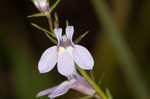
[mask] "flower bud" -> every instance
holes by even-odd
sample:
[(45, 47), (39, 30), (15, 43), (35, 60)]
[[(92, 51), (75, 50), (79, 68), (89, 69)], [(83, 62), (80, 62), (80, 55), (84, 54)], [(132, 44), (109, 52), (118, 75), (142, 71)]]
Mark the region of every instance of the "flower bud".
[(39, 9), (42, 13), (46, 15), (50, 12), (49, 5), (49, 4), (47, 0), (33, 0), (33, 2), (37, 9)]

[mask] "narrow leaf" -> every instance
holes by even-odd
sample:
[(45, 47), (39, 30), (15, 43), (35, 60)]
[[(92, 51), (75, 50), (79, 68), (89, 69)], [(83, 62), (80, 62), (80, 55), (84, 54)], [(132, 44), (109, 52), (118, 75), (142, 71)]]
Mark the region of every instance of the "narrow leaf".
[(59, 19), (57, 13), (55, 13), (54, 16), (55, 19), (54, 23), (54, 27), (57, 28), (59, 27)]
[(90, 31), (86, 31), (86, 32), (79, 36), (75, 41), (76, 44), (82, 40), (88, 33)]
[(55, 34), (54, 33), (47, 30), (34, 23), (31, 23), (31, 25), (32, 25), (38, 29), (49, 34), (53, 37), (56, 38)]
[(49, 35), (47, 34), (49, 33), (44, 32), (47, 37), (55, 44), (57, 44), (57, 41), (54, 39)]
[(69, 22), (70, 21), (66, 20), (66, 27), (69, 26)]
[[(33, 23), (31, 23), (31, 25), (40, 30), (44, 32), (47, 37), (55, 44), (57, 44), (57, 41), (54, 39), (55, 38), (56, 38), (54, 34), (51, 32), (50, 32), (47, 30)], [(53, 38), (51, 37), (52, 36), (55, 37)], [(52, 35), (50, 36), (49, 34), (50, 34)]]
[(47, 16), (42, 13), (37, 13), (35, 14), (34, 14), (27, 16), (29, 18), (36, 17), (40, 17)]
[(105, 74), (104, 71), (98, 81), (98, 85), (102, 85), (101, 84), (104, 78)]
[(106, 90), (107, 99), (113, 99), (112, 95), (111, 94), (109, 89), (107, 87)]
[(59, 4), (60, 0), (57, 0), (50, 8), (50, 12), (51, 12), (55, 9), (58, 4)]
[(93, 81), (95, 81), (94, 73), (93, 70), (90, 70), (90, 75)]

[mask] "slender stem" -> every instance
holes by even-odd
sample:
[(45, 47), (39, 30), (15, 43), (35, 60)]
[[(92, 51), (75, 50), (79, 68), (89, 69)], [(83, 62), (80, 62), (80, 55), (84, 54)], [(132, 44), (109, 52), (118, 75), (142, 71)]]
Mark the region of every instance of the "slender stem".
[(79, 71), (88, 81), (93, 87), (94, 89), (95, 87), (95, 89), (100, 96), (101, 97), (104, 99), (108, 99), (107, 98), (105, 94), (100, 88), (88, 75), (85, 71), (77, 66), (77, 67)]
[(53, 25), (51, 17), (51, 15), (48, 15), (47, 17), (49, 25), (50, 31), (53, 32)]

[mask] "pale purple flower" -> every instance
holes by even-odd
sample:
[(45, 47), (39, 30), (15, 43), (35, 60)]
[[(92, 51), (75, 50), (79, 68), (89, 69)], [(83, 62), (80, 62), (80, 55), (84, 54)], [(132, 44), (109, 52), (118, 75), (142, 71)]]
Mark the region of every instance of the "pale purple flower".
[(49, 8), (49, 4), (47, 0), (33, 0), (33, 2), (37, 9), (38, 8), (43, 14), (47, 14), (45, 15), (49, 14), (50, 10)]
[(37, 94), (37, 97), (44, 96), (44, 95), (48, 95), (48, 97), (53, 98), (60, 96), (65, 94), (71, 89), (78, 91), (81, 93), (86, 94), (84, 95), (94, 96), (94, 95), (96, 96), (95, 92), (96, 94), (96, 91), (94, 89), (88, 82), (85, 78), (79, 75), (75, 75), (75, 77), (71, 77), (67, 79), (69, 80), (63, 82), (60, 84), (56, 86), (42, 91)]
[(72, 26), (67, 26), (65, 31), (66, 33), (67, 34), (62, 36), (62, 30), (63, 29), (59, 28), (54, 29), (54, 31), (56, 35), (58, 42), (57, 46), (53, 46), (47, 49), (42, 55), (38, 64), (38, 68), (40, 72), (40, 73), (44, 73), (48, 72), (53, 69), (57, 62), (57, 68), (59, 73), (65, 76), (68, 76), (76, 72), (75, 66), (75, 62), (80, 68), (87, 70), (91, 70), (93, 68), (94, 62), (93, 58), (89, 51), (84, 47), (80, 45), (77, 45), (72, 42), (72, 39), (74, 31), (74, 27)]

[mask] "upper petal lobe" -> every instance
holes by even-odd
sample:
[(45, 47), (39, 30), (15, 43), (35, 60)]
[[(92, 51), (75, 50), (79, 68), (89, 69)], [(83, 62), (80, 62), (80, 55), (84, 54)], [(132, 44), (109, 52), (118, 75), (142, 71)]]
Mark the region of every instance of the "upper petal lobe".
[(59, 44), (62, 39), (62, 28), (56, 28), (55, 27), (54, 32), (56, 36), (58, 41), (58, 46)]
[(72, 39), (74, 31), (74, 27), (72, 26), (67, 26), (65, 31), (66, 31), (67, 38), (72, 41)]

